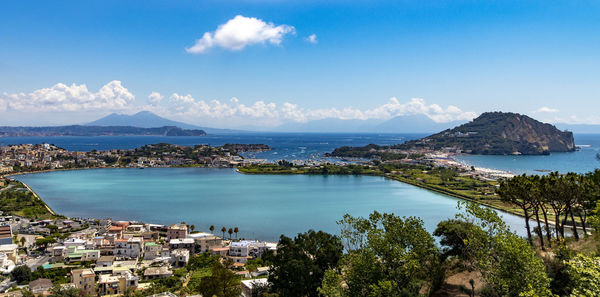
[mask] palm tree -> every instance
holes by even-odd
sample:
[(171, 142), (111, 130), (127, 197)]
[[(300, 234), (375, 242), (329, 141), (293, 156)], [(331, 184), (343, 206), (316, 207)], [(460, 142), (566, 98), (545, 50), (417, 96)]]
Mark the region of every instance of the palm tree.
[(236, 234), (236, 238), (237, 240), (239, 230), (238, 227), (235, 227), (233, 232)]
[(209, 228), (209, 229), (212, 233), (215, 229), (214, 225), (211, 225)]
[(26, 241), (25, 237), (21, 237), (20, 242), (22, 247), (23, 246), (24, 246)]
[(222, 231), (223, 237), (224, 239), (224, 235), (227, 230), (226, 227), (222, 227), (221, 231)]
[(231, 241), (231, 236), (233, 232), (233, 229), (231, 228), (229, 228), (228, 231), (229, 237)]
[(195, 225), (192, 224), (190, 227), (190, 230), (193, 232), (195, 228)]

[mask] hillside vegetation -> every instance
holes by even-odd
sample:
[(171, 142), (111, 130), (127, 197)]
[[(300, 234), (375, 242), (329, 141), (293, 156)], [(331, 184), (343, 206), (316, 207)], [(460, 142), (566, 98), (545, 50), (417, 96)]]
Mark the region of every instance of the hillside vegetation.
[(540, 122), (525, 115), (515, 113), (489, 112), (483, 114), (471, 122), (459, 126), (418, 140), (408, 142), (400, 147), (407, 148), (427, 148), (435, 150), (454, 147), (466, 153), (475, 154), (489, 154), (493, 155), (522, 154), (530, 155), (547, 154), (551, 152), (569, 152), (575, 150), (574, 140), (572, 132), (558, 130), (555, 126)]

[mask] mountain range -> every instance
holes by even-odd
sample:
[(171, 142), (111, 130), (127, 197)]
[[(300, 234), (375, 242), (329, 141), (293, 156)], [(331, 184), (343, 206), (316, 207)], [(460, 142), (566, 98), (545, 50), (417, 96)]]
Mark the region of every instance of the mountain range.
[(200, 129), (209, 133), (239, 133), (255, 131), (282, 132), (310, 132), (314, 133), (323, 132), (352, 133), (431, 133), (441, 131), (464, 123), (467, 121), (455, 121), (444, 123), (438, 123), (432, 120), (427, 115), (416, 115), (398, 116), (386, 121), (378, 120), (356, 120), (330, 119), (315, 120), (303, 123), (288, 123), (275, 127), (270, 128), (260, 127), (248, 127), (248, 130), (244, 130), (220, 129), (194, 125), (165, 118), (148, 111), (143, 111), (130, 115), (113, 113), (92, 122), (85, 124), (91, 126), (130, 126), (146, 128), (168, 126), (176, 126), (185, 129)]
[[(425, 115), (412, 115), (398, 116), (388, 120), (355, 120), (329, 119), (315, 120), (303, 123), (286, 123), (282, 125), (268, 128), (259, 126), (253, 127), (248, 126), (243, 130), (221, 129), (194, 125), (165, 118), (148, 111), (142, 111), (131, 115), (114, 113), (92, 122), (85, 124), (95, 126), (130, 126), (146, 128), (169, 126), (176, 126), (185, 129), (201, 129), (210, 134), (235, 133), (240, 133), (256, 131), (273, 132), (310, 132), (314, 133), (323, 132), (352, 133), (434, 133), (455, 127), (466, 123), (468, 121), (454, 121), (443, 123), (438, 123)], [(568, 124), (555, 124), (559, 129), (571, 131), (577, 133), (600, 133), (600, 125)]]

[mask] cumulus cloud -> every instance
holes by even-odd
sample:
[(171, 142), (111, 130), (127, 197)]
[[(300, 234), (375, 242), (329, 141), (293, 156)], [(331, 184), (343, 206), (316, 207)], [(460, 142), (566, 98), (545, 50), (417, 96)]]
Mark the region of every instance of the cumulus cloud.
[(313, 34), (309, 35), (309, 36), (305, 38), (305, 41), (313, 44), (317, 44), (318, 42), (316, 34)]
[(343, 107), (307, 108), (293, 102), (275, 103), (261, 100), (245, 104), (235, 97), (228, 100), (198, 100), (190, 94), (173, 93), (167, 96), (152, 91), (144, 102), (135, 102), (135, 96), (131, 93), (118, 81), (111, 81), (96, 92), (90, 92), (85, 84), (76, 84), (68, 85), (60, 83), (48, 88), (39, 89), (29, 93), (4, 93), (0, 95), (0, 111), (7, 111), (12, 114), (20, 112), (37, 112), (41, 114), (47, 112), (73, 112), (72, 114), (80, 115), (84, 112), (96, 112), (117, 111), (133, 112), (147, 110), (169, 118), (175, 118), (197, 124), (214, 124), (220, 126), (241, 127), (245, 125), (262, 126), (274, 126), (289, 122), (305, 122), (324, 119), (363, 120), (374, 119), (385, 120), (398, 116), (423, 114), (437, 122), (447, 122), (455, 120), (471, 120), (477, 115), (473, 112), (464, 111), (453, 105), (443, 107), (437, 104), (429, 104), (424, 99), (418, 98), (402, 101), (396, 98), (391, 98), (385, 103), (368, 108)]
[(544, 106), (542, 107), (541, 107), (534, 112), (539, 113), (556, 113), (560, 111), (557, 109), (552, 108)]
[(152, 93), (148, 96), (148, 100), (150, 103), (155, 105), (160, 103), (164, 98), (164, 96), (157, 92), (150, 92)]
[(217, 29), (213, 32), (205, 32), (201, 38), (197, 40), (194, 45), (186, 49), (187, 53), (200, 54), (207, 52), (211, 47), (220, 47), (234, 51), (241, 50), (249, 45), (260, 43), (264, 44), (269, 43), (275, 45), (281, 44), (283, 37), (287, 34), (295, 34), (295, 27), (288, 25), (280, 25), (276, 26), (270, 22), (268, 23), (260, 19), (251, 17), (245, 17), (241, 15), (237, 15), (232, 19), (228, 20), (225, 24), (219, 25)]
[(115, 80), (105, 84), (97, 93), (90, 92), (85, 84), (78, 85), (74, 83), (70, 86), (60, 83), (48, 88), (39, 89), (29, 93), (3, 93), (0, 97), (0, 109), (6, 110), (25, 111), (80, 111), (103, 110), (117, 110), (124, 109), (136, 98), (122, 85), (120, 81)]
[(331, 118), (348, 120), (355, 119), (361, 120), (374, 119), (385, 120), (397, 116), (421, 114), (429, 117), (436, 122), (447, 122), (455, 120), (471, 120), (477, 115), (473, 112), (466, 112), (455, 106), (442, 107), (436, 104), (427, 104), (423, 98), (413, 98), (406, 102), (401, 102), (396, 98), (392, 98), (386, 103), (370, 109), (360, 109), (351, 107), (314, 109), (300, 107), (298, 104), (287, 102), (280, 104), (257, 101), (249, 105), (242, 103), (236, 97), (224, 102), (217, 100), (207, 101), (195, 99), (191, 94), (183, 95), (173, 93), (169, 98), (169, 105), (167, 109), (172, 115), (190, 120), (199, 119), (238, 119), (246, 122), (279, 124), (285, 122), (303, 122)]

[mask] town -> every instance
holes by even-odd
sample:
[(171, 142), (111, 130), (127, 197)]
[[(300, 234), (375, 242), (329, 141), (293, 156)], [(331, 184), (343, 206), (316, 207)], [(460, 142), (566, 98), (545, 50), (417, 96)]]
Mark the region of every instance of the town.
[[(164, 296), (171, 296), (167, 291), (176, 283), (182, 288), (190, 286), (209, 270), (210, 266), (202, 265), (203, 261), (218, 261), (230, 270), (231, 276), (242, 280), (239, 284), (243, 296), (252, 296), (253, 287), (266, 283), (268, 267), (262, 267), (260, 259), (264, 253), (276, 253), (277, 243), (237, 238), (238, 227), (215, 230), (214, 225), (204, 232), (196, 231), (194, 225), (179, 223), (168, 226), (136, 222), (104, 220), (62, 218), (39, 220), (10, 215), (0, 217), (4, 225), (0, 226), (0, 270), (4, 279), (0, 285), (1, 296), (49, 295), (52, 289), (76, 289), (85, 296), (99, 296), (125, 294), (136, 292), (146, 295), (159, 294), (158, 289), (165, 289)], [(221, 231), (220, 237), (212, 231)]]
[(239, 154), (243, 152), (270, 150), (268, 146), (261, 144), (226, 144), (220, 147), (214, 147), (207, 145), (183, 146), (162, 143), (147, 145), (131, 150), (116, 150), (98, 151), (94, 150), (89, 152), (69, 151), (51, 144), (25, 144), (0, 146), (0, 174), (4, 174), (50, 170), (89, 168), (122, 167), (136, 167), (140, 168), (153, 167), (193, 166), (214, 167), (229, 167), (246, 164), (257, 160), (246, 160)]

